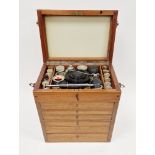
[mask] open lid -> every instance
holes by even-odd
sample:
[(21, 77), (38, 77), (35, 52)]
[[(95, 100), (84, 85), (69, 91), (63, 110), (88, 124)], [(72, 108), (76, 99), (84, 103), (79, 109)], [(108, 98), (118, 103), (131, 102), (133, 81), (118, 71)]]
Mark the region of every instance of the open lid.
[(38, 10), (38, 22), (40, 31), (40, 35), (42, 47), (43, 61), (45, 62), (53, 60), (106, 60), (112, 62), (113, 53), (114, 47), (115, 34), (117, 23), (117, 17), (118, 11), (114, 10)]

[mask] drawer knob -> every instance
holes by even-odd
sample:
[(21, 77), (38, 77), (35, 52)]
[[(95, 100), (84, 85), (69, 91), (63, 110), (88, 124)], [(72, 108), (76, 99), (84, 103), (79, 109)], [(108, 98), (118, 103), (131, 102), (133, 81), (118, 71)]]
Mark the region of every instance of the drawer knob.
[(77, 101), (79, 101), (79, 95), (77, 93), (76, 96)]

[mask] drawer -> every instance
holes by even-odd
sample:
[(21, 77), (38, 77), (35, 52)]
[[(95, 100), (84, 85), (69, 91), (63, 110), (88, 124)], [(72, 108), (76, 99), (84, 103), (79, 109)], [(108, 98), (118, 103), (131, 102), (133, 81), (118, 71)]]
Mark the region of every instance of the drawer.
[(86, 142), (102, 142), (107, 141), (108, 134), (47, 134), (47, 141), (52, 142), (79, 142), (77, 141)]
[(90, 121), (95, 120), (100, 121), (98, 120), (103, 121), (111, 121), (112, 117), (112, 115), (108, 115), (94, 114), (95, 115), (90, 114), (88, 115), (78, 115), (78, 119), (79, 121), (82, 120), (89, 120)]
[(43, 119), (46, 120), (76, 120), (77, 118), (77, 116), (75, 115), (68, 115), (70, 114), (64, 115), (58, 115), (54, 114), (56, 115), (50, 114), (43, 114)]
[(78, 110), (78, 114), (109, 114), (109, 115), (113, 113), (113, 108), (104, 108), (100, 110), (99, 109), (97, 110), (90, 110), (92, 109), (88, 110), (90, 109), (86, 110)]
[(78, 134), (77, 137), (78, 141), (81, 142), (90, 142), (88, 141), (95, 142), (103, 142), (107, 141), (108, 134)]
[(93, 102), (117, 102), (119, 101), (119, 97), (118, 94), (112, 93), (104, 93), (100, 92), (102, 93), (88, 92), (84, 92), (86, 93), (79, 93), (78, 96), (78, 101), (83, 102), (90, 102), (88, 103)]
[(91, 126), (89, 127), (94, 126), (100, 126), (103, 127), (101, 126), (106, 127), (110, 127), (110, 123), (112, 122), (108, 121), (94, 121), (90, 120), (92, 121), (78, 121), (78, 125), (81, 126)]
[(51, 101), (51, 104), (42, 104), (40, 105), (42, 110), (76, 110), (76, 106), (77, 107), (75, 103), (71, 102), (73, 103), (67, 102), (69, 103), (65, 102), (67, 103), (52, 103)]
[(93, 127), (83, 127), (79, 126), (73, 127), (52, 127), (46, 126), (45, 129), (46, 129), (46, 133), (61, 133), (59, 134), (64, 133), (62, 134), (69, 133), (67, 134), (71, 133), (69, 134), (73, 133), (75, 134), (76, 133), (108, 133), (109, 129), (109, 126)]
[(55, 126), (57, 127), (68, 126), (66, 127), (71, 126), (77, 126), (77, 122), (76, 121), (68, 120), (58, 120), (54, 121), (56, 120), (53, 120), (49, 121), (44, 121), (46, 127), (50, 127)]
[(57, 110), (43, 110), (42, 113), (44, 115), (53, 115), (51, 114), (58, 115), (67, 114), (71, 114), (75, 115), (76, 114), (76, 110), (65, 110), (59, 109)]
[(100, 103), (107, 102), (118, 102), (119, 100), (119, 95), (114, 93), (115, 94), (111, 93), (107, 93), (99, 92), (101, 93), (97, 92), (99, 93), (93, 92), (80, 92), (82, 93), (78, 92), (79, 93), (75, 92), (69, 92), (65, 93), (63, 92), (59, 93), (61, 92), (56, 92), (50, 93), (46, 92), (48, 93), (40, 94), (37, 96), (35, 96), (35, 101), (36, 99), (37, 103), (44, 104), (59, 103), (78, 102), (90, 102), (88, 103), (97, 102), (102, 102)]
[(78, 106), (79, 110), (83, 110), (81, 109), (86, 110), (91, 110), (89, 109), (97, 111), (100, 110), (107, 111), (105, 110), (109, 111), (112, 111), (114, 106), (114, 102), (78, 102)]
[(72, 126), (70, 127), (79, 126), (85, 126), (89, 127), (94, 126), (104, 126), (109, 127), (110, 125), (110, 121), (105, 122), (103, 121), (76, 121), (64, 120), (66, 121), (58, 120), (53, 120), (51, 121), (44, 121), (46, 127), (53, 127), (51, 126), (55, 127), (53, 126), (58, 127), (67, 127)]
[(108, 114), (112, 114), (113, 110), (113, 108), (106, 108), (99, 110), (88, 110), (90, 109), (86, 110), (79, 110), (77, 107), (76, 109), (78, 110), (64, 110), (60, 109), (56, 110), (43, 110), (42, 113), (44, 116), (57, 115), (69, 115), (67, 114), (71, 115), (70, 114), (74, 115), (79, 114), (102, 114), (100, 115)]
[(47, 141), (50, 142), (73, 142), (77, 141), (77, 137), (76, 134), (46, 134), (47, 136)]
[(56, 92), (54, 93), (48, 93), (40, 94), (35, 98), (38, 103), (43, 104), (60, 103), (58, 102), (62, 103), (75, 102), (77, 101), (76, 93), (70, 92), (67, 93), (63, 92), (59, 93), (61, 92)]
[(74, 111), (79, 110), (96, 111), (102, 111), (106, 112), (107, 111), (111, 111), (112, 113), (113, 109), (114, 103), (57, 103), (59, 104), (55, 103), (50, 103), (52, 104), (42, 104), (40, 105), (42, 110), (70, 110)]
[(46, 120), (95, 120), (110, 121), (112, 119), (112, 115), (108, 115), (96, 114), (85, 114), (87, 115), (83, 114), (74, 115), (68, 114), (64, 115), (48, 114), (43, 114), (43, 119)]

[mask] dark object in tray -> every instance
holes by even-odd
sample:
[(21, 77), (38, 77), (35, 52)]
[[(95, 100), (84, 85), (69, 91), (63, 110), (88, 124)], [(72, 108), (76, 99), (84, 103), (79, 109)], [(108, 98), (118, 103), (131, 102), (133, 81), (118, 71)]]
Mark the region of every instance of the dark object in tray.
[(99, 69), (98, 66), (94, 65), (92, 65), (87, 68), (89, 69), (87, 69), (90, 74), (95, 74), (99, 73)]
[(67, 72), (65, 76), (66, 81), (68, 81), (70, 83), (78, 83), (76, 84), (83, 83), (89, 83), (90, 82), (90, 78), (88, 74), (78, 71), (69, 71), (71, 72)]

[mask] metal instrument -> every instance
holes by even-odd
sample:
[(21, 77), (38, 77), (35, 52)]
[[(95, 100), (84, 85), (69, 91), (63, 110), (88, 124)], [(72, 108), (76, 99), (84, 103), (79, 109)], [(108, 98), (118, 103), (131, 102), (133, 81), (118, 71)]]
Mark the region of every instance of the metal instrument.
[(53, 85), (55, 84), (51, 85), (46, 85), (46, 87), (55, 87), (68, 88), (72, 88), (77, 87), (75, 88), (80, 87), (93, 87), (98, 88), (102, 86), (101, 84), (88, 84), (90, 83), (78, 84), (69, 83), (65, 84), (57, 84)]

